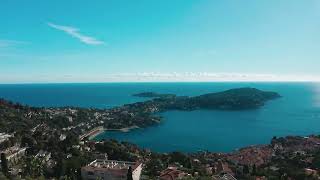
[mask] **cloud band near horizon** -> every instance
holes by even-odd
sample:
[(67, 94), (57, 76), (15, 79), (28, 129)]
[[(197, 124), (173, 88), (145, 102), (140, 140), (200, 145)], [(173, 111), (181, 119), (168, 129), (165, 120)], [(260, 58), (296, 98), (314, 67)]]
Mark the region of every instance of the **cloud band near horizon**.
[[(64, 74), (52, 76), (52, 75), (45, 74), (30, 76), (25, 76), (21, 77), (19, 76), (5, 75), (0, 73), (0, 84), (3, 83), (79, 83), (112, 82), (320, 82), (320, 77), (312, 75), (287, 75), (265, 74), (253, 74), (231, 73), (210, 73), (204, 72), (194, 73), (190, 72), (186, 73), (164, 73), (147, 72), (143, 73), (127, 73), (105, 74), (88, 75), (84, 74)], [(39, 78), (35, 81), (35, 77)]]

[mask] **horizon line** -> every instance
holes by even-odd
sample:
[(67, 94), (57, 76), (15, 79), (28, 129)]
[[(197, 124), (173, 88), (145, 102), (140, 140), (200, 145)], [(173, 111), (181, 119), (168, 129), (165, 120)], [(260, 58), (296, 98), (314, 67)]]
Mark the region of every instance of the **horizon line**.
[(39, 82), (20, 82), (8, 83), (4, 83), (0, 82), (0, 85), (21, 85), (40, 84), (106, 84), (119, 83), (117, 84), (126, 83), (320, 83), (320, 80), (284, 80), (274, 81), (270, 80), (256, 81), (230, 81), (226, 80), (228, 81), (109, 81), (85, 82)]

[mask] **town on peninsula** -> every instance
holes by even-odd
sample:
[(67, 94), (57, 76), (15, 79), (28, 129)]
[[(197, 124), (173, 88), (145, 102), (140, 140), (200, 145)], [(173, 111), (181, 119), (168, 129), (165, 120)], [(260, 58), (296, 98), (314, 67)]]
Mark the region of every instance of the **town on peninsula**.
[(189, 97), (172, 94), (161, 94), (154, 92), (143, 92), (132, 95), (149, 99), (147, 100), (108, 109), (72, 107), (33, 107), (2, 99), (0, 101), (0, 141), (1, 163), (0, 179), (115, 179), (133, 180), (144, 179), (186, 179), (206, 180), (213, 179), (221, 180), (230, 179), (319, 179), (320, 159), (320, 138), (317, 134), (304, 137), (297, 136), (279, 137), (272, 138), (269, 144), (244, 147), (229, 153), (211, 152), (204, 150), (190, 153), (176, 152), (159, 153), (138, 146), (129, 142), (121, 142), (111, 139), (98, 141), (94, 139), (96, 135), (105, 131), (119, 130), (124, 132), (134, 128), (146, 128), (157, 125), (162, 122), (162, 117), (158, 113), (172, 110), (191, 111), (199, 109), (208, 109), (226, 111), (237, 111), (260, 108), (268, 101), (282, 98), (280, 94), (246, 87)]

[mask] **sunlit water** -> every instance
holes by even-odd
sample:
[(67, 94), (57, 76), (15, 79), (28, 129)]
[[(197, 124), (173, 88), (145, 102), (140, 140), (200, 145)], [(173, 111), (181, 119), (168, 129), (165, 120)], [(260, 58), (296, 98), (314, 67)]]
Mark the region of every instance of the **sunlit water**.
[(273, 136), (320, 134), (320, 84), (312, 83), (106, 83), (104, 84), (52, 84), (42, 85), (38, 84), (22, 85), (0, 85), (0, 97), (36, 106), (73, 106), (107, 108), (118, 106), (123, 104), (146, 100), (145, 98), (133, 97), (132, 94), (147, 91), (152, 91), (162, 93), (174, 93), (180, 95), (187, 95), (191, 96), (220, 91), (232, 88), (245, 87), (255, 87), (264, 90), (275, 91), (281, 94), (282, 98), (268, 102), (265, 106), (257, 110), (239, 111), (229, 111), (199, 110), (190, 112), (178, 111), (171, 111), (160, 114), (164, 117), (163, 122), (159, 125), (143, 129), (134, 130), (127, 133), (117, 132), (107, 132), (99, 135), (96, 139), (111, 138), (135, 143), (143, 147), (162, 152), (174, 151), (178, 150), (187, 152), (200, 150), (221, 151), (225, 152), (234, 150), (248, 145), (269, 143)]

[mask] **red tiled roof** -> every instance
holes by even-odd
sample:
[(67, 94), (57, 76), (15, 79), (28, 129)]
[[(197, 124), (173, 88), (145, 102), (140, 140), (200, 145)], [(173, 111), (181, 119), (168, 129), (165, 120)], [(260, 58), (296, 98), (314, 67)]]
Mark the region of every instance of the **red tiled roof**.
[(180, 175), (184, 174), (183, 173), (182, 171), (173, 169), (167, 169), (163, 171), (162, 171), (160, 175), (160, 179), (163, 180), (174, 180), (180, 177)]

